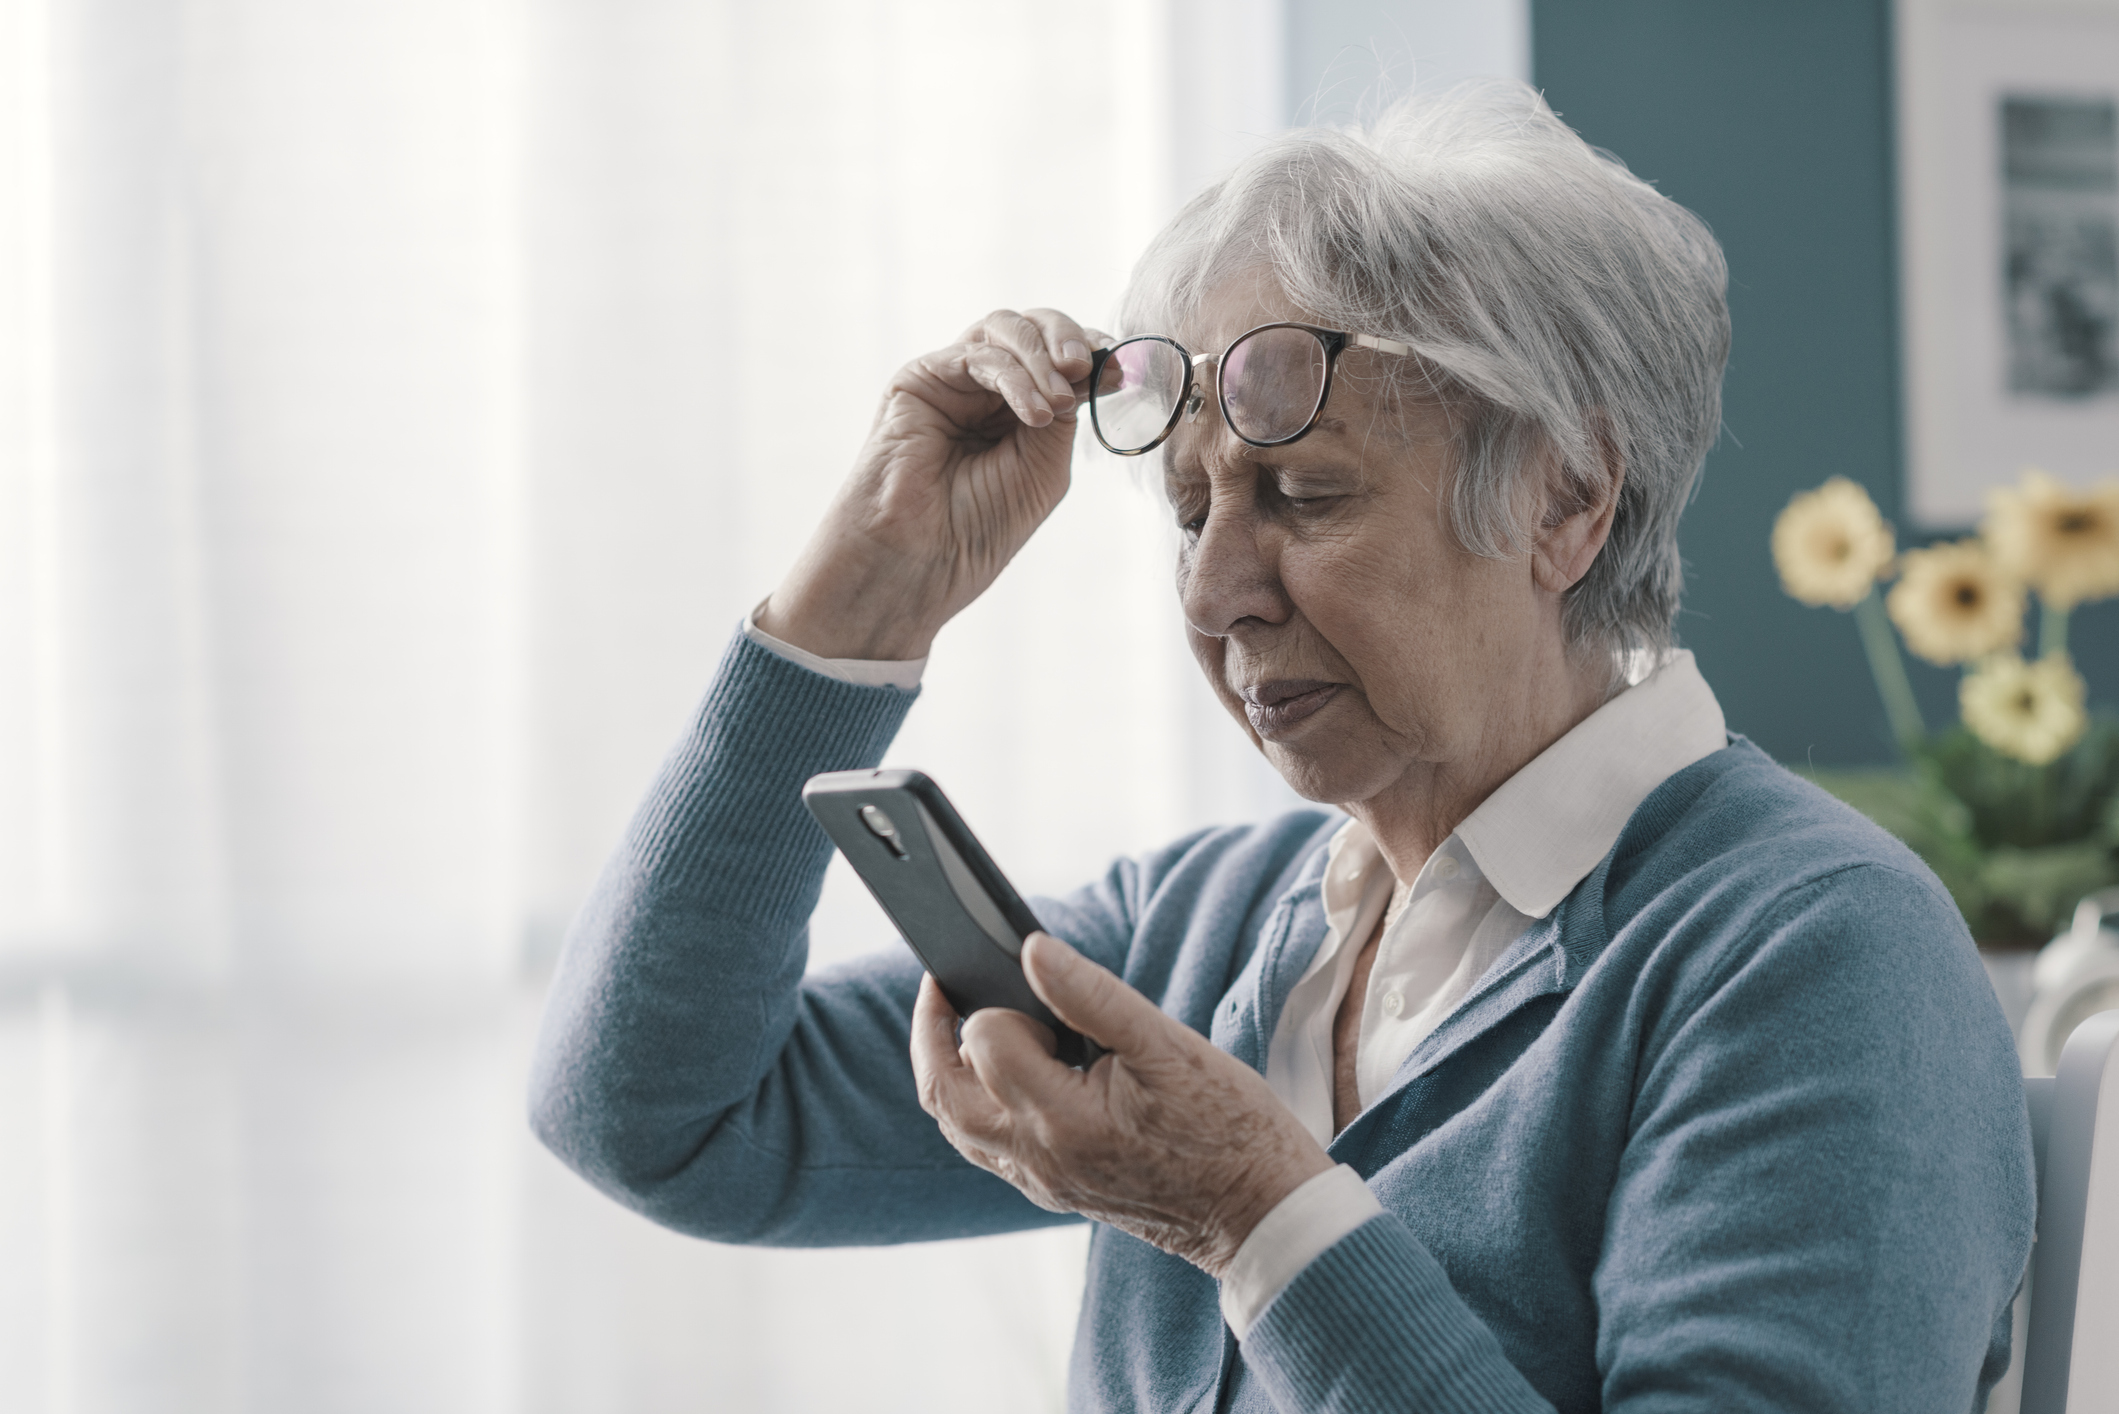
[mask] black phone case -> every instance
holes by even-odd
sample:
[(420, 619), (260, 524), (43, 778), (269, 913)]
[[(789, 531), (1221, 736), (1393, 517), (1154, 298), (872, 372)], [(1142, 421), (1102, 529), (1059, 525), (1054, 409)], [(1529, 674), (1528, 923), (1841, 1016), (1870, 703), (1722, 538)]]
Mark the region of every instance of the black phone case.
[[(803, 786), (803, 802), (862, 879), (961, 1017), (988, 1006), (1019, 1010), (1052, 1028), (1059, 1041), (1057, 1058), (1076, 1067), (1092, 1063), (1101, 1050), (1059, 1021), (1031, 989), (1018, 961), (1022, 940), (1041, 925), (931, 779), (913, 770), (863, 770), (820, 774)], [(895, 838), (880, 835), (863, 821), (864, 806), (882, 812)]]

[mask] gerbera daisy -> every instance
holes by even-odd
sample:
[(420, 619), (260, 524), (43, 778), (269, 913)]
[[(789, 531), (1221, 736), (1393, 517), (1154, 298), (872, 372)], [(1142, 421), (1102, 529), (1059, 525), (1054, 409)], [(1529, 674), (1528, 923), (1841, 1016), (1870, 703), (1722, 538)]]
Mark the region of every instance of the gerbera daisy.
[(1796, 495), (1775, 521), (1771, 542), (1772, 554), (1786, 592), (1805, 604), (1850, 609), (1864, 599), (1894, 553), (1894, 534), (1862, 487), (1843, 477), (1833, 477), (1817, 489)]
[(1960, 707), (1964, 722), (1979, 738), (1996, 751), (2035, 766), (2051, 762), (2074, 745), (2087, 727), (2086, 686), (2065, 653), (2050, 653), (2031, 664), (2012, 654), (1999, 655), (1966, 674), (1960, 683)]
[(2119, 594), (2119, 480), (2109, 479), (2087, 490), (2076, 491), (2041, 470), (2026, 470), (2021, 487), (1997, 489), (1989, 493), (1989, 514), (1981, 530), (2005, 568), (2034, 587), (2049, 606), (2064, 613), (2080, 603)]
[(1905, 553), (1899, 560), (1899, 580), (1886, 599), (1887, 610), (1914, 654), (1942, 666), (1963, 662), (2016, 646), (2021, 640), (2026, 598), (2021, 582), (2005, 572), (1978, 539), (1969, 539)]

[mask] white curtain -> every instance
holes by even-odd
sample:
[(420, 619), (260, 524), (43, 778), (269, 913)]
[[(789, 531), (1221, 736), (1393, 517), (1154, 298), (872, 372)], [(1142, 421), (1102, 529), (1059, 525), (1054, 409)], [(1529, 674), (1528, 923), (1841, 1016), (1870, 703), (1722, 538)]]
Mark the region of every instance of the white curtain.
[[(894, 1251), (794, 1253), (717, 1249), (656, 1230), (596, 1195), (534, 1148), (520, 1116), (526, 1042), (557, 938), (741, 615), (769, 590), (852, 458), (888, 370), (997, 305), (1052, 304), (1103, 321), (1140, 246), (1181, 195), (1283, 121), (1278, 0), (802, 0), (0, 0), (0, 1409), (31, 1411), (585, 1411), (1036, 1408), (1056, 1405), (1081, 1271), (1080, 1231)], [(1113, 459), (1082, 456), (1073, 493), (997, 590), (945, 633), (897, 759), (934, 772), (1026, 889), (1068, 888), (1117, 854), (1287, 799), (1205, 694), (1180, 644), (1160, 511)], [(894, 943), (856, 886), (834, 875), (818, 930), (820, 960)]]

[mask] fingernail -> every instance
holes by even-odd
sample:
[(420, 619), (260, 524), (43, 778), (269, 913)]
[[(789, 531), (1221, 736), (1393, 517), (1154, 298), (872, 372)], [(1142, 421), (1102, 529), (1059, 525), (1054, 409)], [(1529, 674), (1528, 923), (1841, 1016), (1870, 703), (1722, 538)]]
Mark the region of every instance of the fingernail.
[(1068, 360), (1085, 361), (1091, 357), (1091, 352), (1085, 344), (1078, 340), (1067, 340), (1063, 346), (1062, 351), (1062, 357)]
[(1071, 396), (1071, 382), (1055, 370), (1048, 377), (1047, 384), (1050, 391), (1054, 396)]
[(1063, 969), (1072, 968), (1078, 960), (1078, 955), (1070, 948), (1060, 944), (1058, 940), (1050, 935), (1041, 932), (1034, 935), (1043, 938), (1050, 946), (1040, 948), (1040, 953), (1046, 957), (1046, 965)]

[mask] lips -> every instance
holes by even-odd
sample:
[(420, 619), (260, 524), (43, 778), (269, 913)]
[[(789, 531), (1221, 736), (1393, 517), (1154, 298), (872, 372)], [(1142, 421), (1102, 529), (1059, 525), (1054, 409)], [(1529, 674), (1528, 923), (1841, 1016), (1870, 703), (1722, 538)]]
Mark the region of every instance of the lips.
[(1327, 705), (1341, 690), (1342, 684), (1316, 680), (1285, 679), (1239, 688), (1239, 694), (1244, 702), (1247, 717), (1260, 736), (1269, 739), (1283, 734)]

